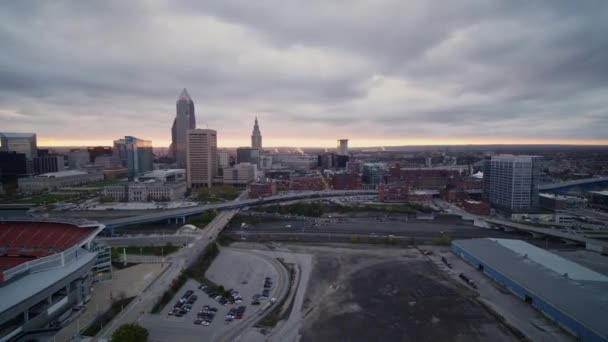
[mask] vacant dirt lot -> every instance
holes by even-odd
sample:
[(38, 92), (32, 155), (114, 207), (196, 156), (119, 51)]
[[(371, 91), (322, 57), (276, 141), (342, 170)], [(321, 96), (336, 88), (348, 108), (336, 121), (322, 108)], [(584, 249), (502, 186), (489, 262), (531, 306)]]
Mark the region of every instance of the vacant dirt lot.
[(472, 298), (472, 292), (446, 277), (439, 271), (415, 249), (359, 249), (314, 247), (305, 249), (316, 257), (303, 308), (305, 322), (300, 332), (302, 341), (511, 341), (517, 340), (509, 331)]

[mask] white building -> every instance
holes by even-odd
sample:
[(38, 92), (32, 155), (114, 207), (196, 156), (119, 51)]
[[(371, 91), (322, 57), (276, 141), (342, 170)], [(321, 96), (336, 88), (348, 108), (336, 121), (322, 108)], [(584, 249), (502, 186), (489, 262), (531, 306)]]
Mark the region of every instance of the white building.
[(218, 167), (217, 144), (217, 131), (209, 129), (193, 129), (188, 131), (187, 142), (187, 179), (188, 187), (193, 188), (204, 186), (211, 187), (213, 180), (217, 173)]
[(75, 186), (104, 180), (103, 173), (88, 173), (83, 171), (71, 170), (67, 171), (62, 171), (42, 174), (36, 176), (18, 179), (18, 186), (20, 191), (27, 193), (34, 193), (49, 190), (54, 190), (62, 187)]
[(257, 176), (257, 165), (249, 163), (239, 163), (232, 167), (224, 168), (223, 171), (223, 183), (226, 184), (241, 185), (245, 185), (253, 181)]
[(224, 151), (218, 151), (218, 162), (219, 168), (222, 168), (230, 166), (230, 157), (228, 152)]
[(185, 182), (164, 182), (157, 180), (150, 180), (143, 182), (132, 182), (113, 185), (104, 187), (103, 193), (103, 197), (115, 201), (143, 202), (150, 201), (170, 201), (183, 198), (187, 190), (187, 186)]

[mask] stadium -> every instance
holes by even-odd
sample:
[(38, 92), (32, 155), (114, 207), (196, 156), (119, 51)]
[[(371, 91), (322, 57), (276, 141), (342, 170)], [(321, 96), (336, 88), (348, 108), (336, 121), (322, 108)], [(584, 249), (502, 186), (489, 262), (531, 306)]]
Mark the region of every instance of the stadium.
[(105, 228), (103, 224), (87, 221), (0, 220), (0, 341), (39, 340), (51, 336), (73, 317), (73, 311), (88, 300), (92, 284), (102, 279), (106, 279), (111, 276), (111, 260), (109, 247), (92, 241)]

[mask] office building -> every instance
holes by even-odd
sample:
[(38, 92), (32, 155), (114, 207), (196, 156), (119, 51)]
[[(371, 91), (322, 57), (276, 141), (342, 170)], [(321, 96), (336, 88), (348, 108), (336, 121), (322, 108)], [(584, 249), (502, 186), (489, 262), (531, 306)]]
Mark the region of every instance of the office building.
[(16, 188), (17, 184), (17, 179), (20, 177), (26, 176), (28, 172), (28, 162), (24, 153), (10, 152), (4, 152), (0, 151), (0, 184), (4, 184), (4, 189), (5, 191), (11, 188)]
[(125, 138), (114, 141), (114, 148), (115, 158), (119, 161), (120, 165), (128, 169), (128, 176), (131, 181), (143, 173), (148, 172), (153, 170), (153, 163), (154, 159), (151, 141), (139, 139), (131, 136), (126, 136)]
[(90, 158), (89, 151), (87, 150), (72, 150), (67, 154), (68, 160), (68, 165), (69, 169), (81, 169), (81, 167), (90, 163)]
[(273, 163), (273, 159), (272, 155), (264, 154), (262, 156), (261, 154), (259, 161), (259, 165), (260, 169), (264, 170), (268, 170), (272, 169)]
[(374, 185), (378, 185), (384, 182), (384, 177), (386, 165), (383, 163), (364, 163), (363, 166), (363, 181), (368, 184)]
[(187, 182), (189, 188), (195, 188), (204, 186), (211, 187), (215, 176), (217, 175), (218, 166), (217, 145), (217, 131), (209, 129), (192, 129), (187, 132), (187, 153), (186, 164)]
[(0, 133), (0, 151), (8, 152), (12, 152), (23, 153), (29, 161), (33, 159), (33, 158), (37, 157), (37, 138), (35, 133)]
[(498, 155), (484, 161), (483, 198), (495, 208), (508, 213), (523, 213), (534, 212), (539, 209), (539, 201), (538, 186), (540, 179), (540, 157), (536, 156), (520, 155)]
[(349, 160), (346, 164), (346, 168), (348, 172), (352, 173), (361, 174), (363, 170), (363, 162), (359, 160)]
[(257, 165), (249, 163), (238, 163), (231, 167), (223, 169), (223, 174), (222, 176), (224, 184), (239, 185), (246, 185), (254, 180), (257, 176)]
[(260, 154), (260, 150), (256, 148), (243, 147), (239, 147), (238, 149), (237, 147), (237, 164), (240, 163), (247, 163), (259, 165)]
[(606, 211), (608, 211), (608, 191), (604, 190), (605, 191), (591, 191), (587, 193), (588, 197), (588, 202), (590, 207)]
[(251, 147), (260, 150), (262, 150), (262, 136), (259, 128), (258, 121), (257, 117), (256, 116), (254, 126), (251, 138)]
[(111, 156), (113, 155), (113, 151), (112, 147), (108, 146), (97, 146), (95, 147), (88, 147), (87, 150), (89, 153), (90, 160), (89, 158), (90, 163), (95, 163), (97, 157), (102, 156)]
[(97, 157), (96, 158), (94, 164), (95, 166), (99, 166), (103, 169), (111, 169), (119, 167), (124, 168), (127, 166), (125, 165), (123, 166), (121, 161), (119, 161), (116, 157), (112, 156), (101, 155)]
[(229, 167), (230, 165), (230, 156), (228, 152), (226, 151), (218, 151), (218, 165), (220, 169), (225, 167)]
[(348, 156), (349, 153), (348, 148), (348, 139), (339, 139), (338, 141), (337, 154), (340, 156)]
[(63, 155), (58, 155), (49, 154), (33, 158), (33, 164), (34, 174), (40, 174), (56, 172), (64, 170), (65, 163), (65, 159)]
[(187, 162), (187, 153), (188, 131), (196, 128), (195, 109), (193, 101), (185, 88), (184, 88), (176, 103), (176, 116), (173, 122), (172, 129), (172, 141), (170, 149), (171, 154), (175, 160), (178, 168), (185, 169)]
[(451, 246), (452, 252), (497, 283), (500, 288), (510, 291), (517, 297), (549, 318), (580, 341), (608, 341), (608, 327), (605, 313), (608, 306), (608, 277), (568, 259), (520, 240), (485, 238), (453, 241)]

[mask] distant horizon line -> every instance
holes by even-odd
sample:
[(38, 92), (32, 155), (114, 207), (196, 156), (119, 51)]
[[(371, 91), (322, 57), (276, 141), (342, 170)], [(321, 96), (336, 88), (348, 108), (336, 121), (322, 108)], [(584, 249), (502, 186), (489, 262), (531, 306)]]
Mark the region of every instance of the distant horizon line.
[[(349, 146), (349, 149), (389, 148), (414, 147), (440, 147), (473, 146), (566, 146), (589, 147), (608, 147), (608, 144), (588, 144), (566, 143), (562, 144), (548, 143), (512, 143), (500, 144), (492, 143), (488, 144), (478, 143), (471, 143), (469, 144), (422, 144), (400, 145), (382, 145), (358, 147), (356, 146)], [(94, 147), (113, 147), (113, 145), (41, 145), (37, 148), (71, 148)], [(337, 146), (292, 146), (287, 145), (283, 146), (268, 146), (261, 149), (286, 148), (326, 148), (337, 149)], [(239, 145), (241, 146), (218, 146), (218, 149), (225, 148), (251, 148), (251, 146)], [(154, 148), (169, 148), (169, 146), (151, 146)]]

